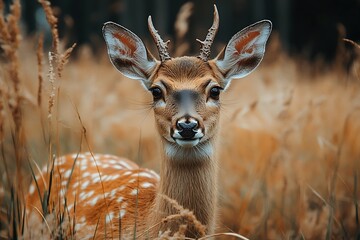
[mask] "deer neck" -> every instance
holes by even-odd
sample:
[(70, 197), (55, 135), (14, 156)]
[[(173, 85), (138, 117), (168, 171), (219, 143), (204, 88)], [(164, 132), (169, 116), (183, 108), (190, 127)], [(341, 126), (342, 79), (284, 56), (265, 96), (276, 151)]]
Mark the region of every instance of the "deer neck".
[[(197, 220), (206, 227), (206, 234), (213, 232), (215, 222), (217, 189), (217, 166), (214, 151), (214, 143), (211, 141), (201, 144), (196, 148), (179, 148), (168, 143), (164, 143), (164, 151), (160, 174), (161, 178), (157, 196), (155, 202), (155, 209), (153, 219), (155, 224), (160, 222), (166, 217), (172, 215), (178, 214), (182, 211), (170, 200), (175, 200), (180, 206), (193, 212)], [(165, 231), (169, 229), (173, 232), (177, 232), (181, 224), (186, 224), (187, 228), (186, 237), (197, 237), (201, 236), (201, 229), (196, 228), (189, 218), (185, 217), (176, 217), (175, 220), (170, 220), (161, 224), (158, 230)]]

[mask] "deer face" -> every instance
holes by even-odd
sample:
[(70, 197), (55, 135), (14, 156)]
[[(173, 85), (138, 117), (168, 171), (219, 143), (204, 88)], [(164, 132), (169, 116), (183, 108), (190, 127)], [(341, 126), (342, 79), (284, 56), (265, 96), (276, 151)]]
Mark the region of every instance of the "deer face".
[(171, 58), (167, 51), (167, 42), (163, 42), (153, 25), (150, 16), (148, 21), (150, 31), (157, 45), (161, 61), (156, 60), (149, 52), (139, 37), (122, 26), (109, 22), (104, 25), (103, 32), (106, 41), (111, 62), (122, 74), (130, 78), (140, 80), (145, 88), (153, 95), (153, 105), (157, 127), (165, 146), (166, 153), (170, 156), (176, 156), (180, 154), (189, 154), (195, 152), (202, 157), (211, 154), (212, 149), (211, 144), (217, 129), (219, 118), (221, 93), (229, 86), (232, 79), (244, 77), (254, 70), (262, 60), (265, 50), (265, 45), (271, 31), (271, 21), (263, 21), (253, 24), (234, 35), (219, 55), (214, 60), (208, 60), (211, 44), (216, 33), (219, 21), (217, 11), (215, 6), (214, 22), (205, 40), (200, 42), (202, 46), (200, 55), (196, 57), (187, 57)]
[(159, 67), (158, 72), (151, 84), (150, 91), (152, 92), (154, 100), (154, 111), (157, 125), (161, 136), (170, 144), (175, 144), (181, 147), (190, 148), (206, 142), (213, 137), (216, 129), (216, 123), (219, 117), (220, 103), (219, 93), (223, 88), (213, 72), (209, 63), (203, 61), (195, 57), (182, 57), (171, 60), (165, 62)]

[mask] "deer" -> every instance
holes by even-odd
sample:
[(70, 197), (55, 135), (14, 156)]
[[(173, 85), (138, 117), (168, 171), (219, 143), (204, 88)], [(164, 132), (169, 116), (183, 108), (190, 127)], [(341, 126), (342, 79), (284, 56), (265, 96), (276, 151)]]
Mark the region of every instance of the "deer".
[[(219, 15), (214, 4), (214, 19), (204, 41), (197, 39), (201, 47), (199, 56), (184, 56), (172, 58), (168, 51), (169, 41), (164, 42), (153, 24), (151, 15), (148, 19), (148, 28), (158, 50), (159, 60), (153, 56), (140, 38), (128, 29), (113, 22), (106, 22), (102, 30), (111, 64), (124, 76), (138, 81), (153, 97), (152, 105), (157, 131), (161, 140), (160, 175), (151, 170), (140, 167), (129, 159), (107, 154), (97, 154), (89, 152), (66, 155), (54, 159), (52, 187), (51, 194), (54, 199), (66, 199), (66, 211), (75, 219), (74, 230), (78, 239), (101, 238), (138, 238), (153, 239), (166, 231), (177, 232), (181, 224), (185, 225), (184, 236), (188, 238), (198, 238), (215, 232), (217, 215), (218, 175), (217, 142), (221, 109), (221, 96), (229, 87), (232, 80), (245, 77), (257, 68), (264, 56), (266, 44), (272, 29), (271, 21), (263, 20), (251, 25), (236, 33), (215, 58), (210, 59), (210, 50), (219, 26)], [(30, 185), (27, 200), (28, 208), (40, 207), (39, 197), (46, 187), (45, 180), (50, 172), (44, 168), (41, 176), (35, 176), (38, 181)], [(165, 218), (179, 213), (179, 209), (174, 206), (174, 202), (191, 212), (206, 229), (200, 229), (186, 220)]]

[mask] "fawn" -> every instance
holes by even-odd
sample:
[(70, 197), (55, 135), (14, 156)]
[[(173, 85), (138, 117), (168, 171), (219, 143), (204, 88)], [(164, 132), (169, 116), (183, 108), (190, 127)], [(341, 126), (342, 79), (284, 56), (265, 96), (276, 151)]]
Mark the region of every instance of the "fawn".
[[(66, 210), (75, 220), (76, 237), (80, 239), (93, 238), (96, 229), (96, 238), (113, 237), (152, 238), (169, 229), (173, 235), (181, 224), (186, 224), (185, 236), (194, 238), (213, 233), (215, 228), (217, 197), (217, 172), (218, 164), (215, 151), (221, 105), (220, 96), (229, 86), (232, 79), (245, 77), (257, 67), (264, 56), (265, 46), (273, 26), (269, 20), (260, 21), (236, 33), (215, 59), (209, 60), (211, 46), (219, 26), (218, 11), (214, 5), (214, 21), (204, 41), (197, 40), (201, 43), (200, 55), (196, 57), (190, 56), (171, 58), (167, 49), (168, 42), (163, 41), (153, 25), (151, 17), (147, 18), (149, 30), (157, 46), (160, 61), (154, 58), (139, 37), (124, 27), (112, 22), (104, 23), (103, 32), (111, 62), (122, 74), (129, 78), (139, 80), (142, 84), (153, 96), (153, 107), (157, 128), (162, 144), (162, 158), (160, 172), (160, 177), (153, 171), (140, 168), (134, 163), (126, 159), (110, 155), (86, 153), (69, 155), (55, 159), (53, 170), (52, 199), (66, 199)], [(162, 220), (168, 216), (177, 214), (178, 210), (169, 199), (173, 199), (183, 207), (192, 211), (198, 221), (207, 228), (204, 232), (186, 219)], [(45, 183), (39, 180), (36, 185), (31, 183), (27, 201), (29, 208), (40, 205), (39, 194), (44, 191)]]

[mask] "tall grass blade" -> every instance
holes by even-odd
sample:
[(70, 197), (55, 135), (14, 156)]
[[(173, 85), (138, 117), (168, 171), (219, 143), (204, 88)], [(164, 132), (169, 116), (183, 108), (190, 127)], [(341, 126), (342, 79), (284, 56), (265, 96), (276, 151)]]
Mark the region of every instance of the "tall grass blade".
[(93, 240), (97, 239), (96, 238), (97, 231), (101, 217), (101, 215), (99, 215), (99, 217), (97, 221), (97, 224), (96, 224), (93, 236)]
[(42, 204), (43, 200), (40, 190), (40, 188), (38, 182), (36, 178), (36, 176), (32, 167), (30, 161), (28, 161), (29, 168), (32, 176), (33, 181), (35, 182), (36, 188), (38, 192), (38, 197), (39, 195), (40, 201)]

